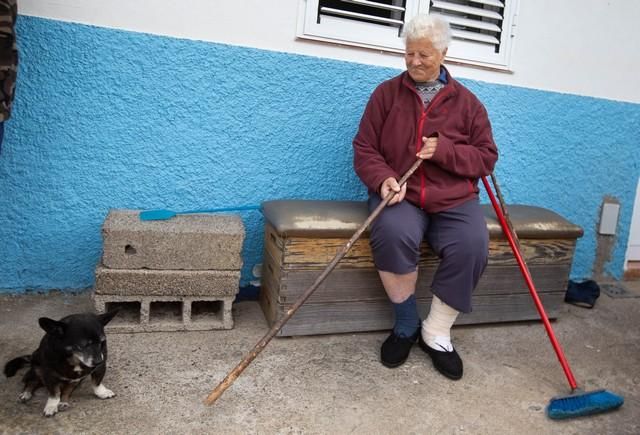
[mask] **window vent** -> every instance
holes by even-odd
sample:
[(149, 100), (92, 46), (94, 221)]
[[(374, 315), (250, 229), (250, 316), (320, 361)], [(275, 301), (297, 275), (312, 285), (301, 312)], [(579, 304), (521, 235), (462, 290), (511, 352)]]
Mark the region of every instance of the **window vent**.
[(317, 19), (317, 23), (321, 25), (323, 17), (336, 17), (340, 19), (370, 23), (394, 28), (398, 29), (399, 36), (404, 24), (406, 8), (405, 9), (406, 0), (319, 0)]
[(469, 1), (457, 0), (442, 1), (431, 0), (430, 13), (438, 15), (450, 23), (452, 31), (452, 38), (490, 45), (496, 54), (500, 52), (501, 36), (504, 17), (504, 2), (497, 0), (473, 0)]

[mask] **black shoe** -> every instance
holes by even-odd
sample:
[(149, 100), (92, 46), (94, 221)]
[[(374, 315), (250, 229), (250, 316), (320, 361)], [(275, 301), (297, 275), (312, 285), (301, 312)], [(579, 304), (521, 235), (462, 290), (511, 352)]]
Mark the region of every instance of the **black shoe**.
[(448, 378), (454, 380), (459, 380), (463, 374), (463, 364), (461, 359), (455, 349), (451, 352), (437, 350), (432, 348), (425, 343), (420, 333), (419, 342), (420, 348), (430, 356), (436, 370)]
[(407, 359), (410, 353), (411, 348), (420, 334), (420, 328), (416, 333), (410, 337), (400, 336), (397, 335), (392, 331), (391, 335), (385, 340), (381, 347), (381, 361), (383, 365), (389, 368), (394, 368), (403, 364)]

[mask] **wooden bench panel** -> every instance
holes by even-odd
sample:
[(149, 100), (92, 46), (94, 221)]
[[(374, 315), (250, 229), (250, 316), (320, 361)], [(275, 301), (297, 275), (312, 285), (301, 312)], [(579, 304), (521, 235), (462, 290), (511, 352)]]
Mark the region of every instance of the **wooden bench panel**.
[[(376, 270), (356, 268), (357, 269), (335, 269), (309, 298), (306, 303), (322, 303), (336, 301), (388, 300)], [(270, 270), (263, 272), (269, 280), (265, 284), (270, 287), (275, 287), (278, 303), (294, 303), (321, 273), (322, 269), (284, 271), (272, 266), (273, 259), (265, 256), (263, 265)], [(473, 294), (480, 295), (501, 295), (515, 293), (526, 293), (528, 289), (518, 267), (501, 265), (487, 268)], [(570, 265), (537, 265), (529, 267), (538, 292), (565, 292)], [(417, 297), (430, 295), (430, 288), (436, 268), (426, 268), (419, 273), (416, 295)]]
[[(346, 244), (349, 239), (336, 238), (320, 239), (293, 237), (285, 240), (277, 234), (272, 226), (267, 223), (265, 230), (265, 249), (277, 262), (278, 266), (287, 269), (312, 269), (323, 267), (331, 261), (339, 250)], [(521, 240), (521, 252), (528, 265), (541, 264), (571, 264), (573, 257), (575, 245), (575, 240), (560, 239), (530, 240)], [(353, 244), (352, 248), (339, 263), (338, 268), (374, 268), (368, 239), (362, 238)], [(518, 265), (507, 241), (503, 239), (491, 239), (489, 247), (489, 265)], [(435, 267), (439, 260), (427, 244), (423, 243), (421, 247), (422, 254), (418, 267)]]
[[(340, 302), (321, 304), (304, 304), (284, 326), (278, 335), (285, 336), (374, 331), (391, 329), (393, 325), (393, 316), (391, 304), (387, 300), (371, 301)], [(540, 320), (532, 300), (528, 294), (515, 294), (503, 296), (486, 296), (474, 297), (474, 309), (472, 313), (459, 316), (455, 325), (462, 325), (499, 322), (507, 322), (529, 320)], [(563, 294), (555, 293), (541, 293), (540, 297), (547, 310), (548, 317), (552, 319), (557, 318), (563, 299)], [(284, 314), (290, 305), (274, 305), (271, 310), (267, 309), (265, 313), (271, 312), (273, 317), (268, 319), (271, 323)], [(418, 307), (421, 317), (425, 319), (431, 298), (418, 298)]]

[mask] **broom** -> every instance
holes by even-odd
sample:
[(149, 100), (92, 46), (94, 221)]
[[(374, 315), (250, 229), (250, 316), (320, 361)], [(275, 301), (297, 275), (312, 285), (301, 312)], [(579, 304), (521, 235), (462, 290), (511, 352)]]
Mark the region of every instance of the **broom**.
[(482, 176), (482, 180), (503, 231), (515, 256), (541, 319), (571, 388), (571, 394), (564, 396), (559, 396), (552, 398), (546, 409), (547, 415), (552, 419), (563, 419), (589, 415), (617, 409), (624, 403), (623, 397), (603, 389), (588, 392), (579, 388), (562, 349), (555, 335), (532, 280), (530, 273), (521, 253), (519, 240), (511, 222), (496, 177), (492, 174), (492, 181), (499, 199), (499, 205), (486, 178)]
[[(391, 190), (382, 201), (357, 230), (351, 238), (334, 257), (310, 287), (306, 289), (296, 302), (287, 311), (283, 317), (279, 319), (254, 347), (233, 370), (229, 372), (223, 380), (215, 387), (204, 401), (205, 405), (212, 405), (241, 374), (266, 346), (277, 333), (281, 330), (284, 325), (302, 305), (313, 293), (332, 271), (360, 237), (371, 223), (387, 205), (392, 198), (397, 194)], [(416, 171), (423, 161), (422, 159), (417, 159), (413, 165), (407, 171), (397, 183), (401, 186), (406, 183), (412, 174)]]

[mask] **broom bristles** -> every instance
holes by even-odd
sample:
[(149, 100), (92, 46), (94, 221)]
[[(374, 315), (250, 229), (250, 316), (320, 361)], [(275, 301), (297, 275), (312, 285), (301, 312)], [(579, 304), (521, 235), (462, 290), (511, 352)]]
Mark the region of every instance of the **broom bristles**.
[(590, 392), (580, 392), (567, 396), (552, 398), (547, 408), (547, 415), (552, 419), (563, 419), (589, 415), (600, 413), (617, 409), (624, 403), (624, 398), (618, 395), (605, 390), (597, 390)]

